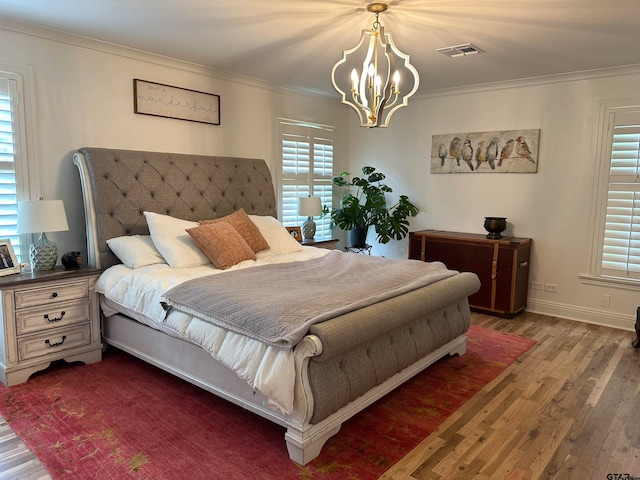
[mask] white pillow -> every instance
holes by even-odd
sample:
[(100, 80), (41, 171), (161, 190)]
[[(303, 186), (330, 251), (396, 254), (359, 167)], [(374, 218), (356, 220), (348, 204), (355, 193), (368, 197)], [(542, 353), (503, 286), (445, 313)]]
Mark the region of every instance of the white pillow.
[(293, 238), (282, 224), (275, 218), (271, 216), (265, 216), (249, 215), (249, 218), (254, 222), (271, 248), (267, 251), (273, 254), (291, 253), (303, 250), (303, 248), (300, 242)]
[(159, 252), (170, 266), (176, 268), (180, 268), (195, 267), (210, 264), (210, 260), (195, 243), (185, 229), (198, 227), (198, 223), (194, 221), (190, 221), (179, 219), (166, 215), (150, 212), (143, 212), (146, 218), (152, 241)]
[(155, 264), (166, 263), (165, 260), (155, 247), (149, 235), (134, 235), (130, 236), (124, 236), (108, 239), (106, 243), (115, 255), (129, 268), (136, 268)]

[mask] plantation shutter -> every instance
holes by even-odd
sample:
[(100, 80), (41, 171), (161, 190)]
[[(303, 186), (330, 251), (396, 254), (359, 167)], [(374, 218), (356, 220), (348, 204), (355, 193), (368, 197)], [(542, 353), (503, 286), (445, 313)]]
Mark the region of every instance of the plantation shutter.
[(605, 228), (602, 253), (601, 274), (611, 276), (640, 279), (640, 112), (619, 112), (611, 116), (612, 141)]
[[(298, 197), (317, 196), (321, 198), (321, 204), (332, 209), (333, 145), (333, 131), (323, 127), (280, 122), (282, 164), (282, 168), (280, 173), (282, 202), (282, 223), (287, 226), (301, 226), (307, 217), (298, 216)], [(316, 237), (327, 237), (331, 235), (330, 220), (328, 216), (324, 218), (314, 217), (317, 226)]]
[(16, 116), (18, 105), (18, 84), (14, 79), (3, 77), (0, 72), (0, 238), (10, 238), (16, 256), (20, 259), (20, 240), (17, 230), (17, 197), (16, 164), (17, 146), (19, 142), (17, 137), (19, 130), (16, 126)]

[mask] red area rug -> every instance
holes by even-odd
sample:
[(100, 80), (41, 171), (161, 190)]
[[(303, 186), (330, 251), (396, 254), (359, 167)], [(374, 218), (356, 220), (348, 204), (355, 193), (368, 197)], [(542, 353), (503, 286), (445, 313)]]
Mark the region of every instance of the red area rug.
[(39, 458), (54, 479), (152, 479), (156, 480), (241, 479), (375, 479), (412, 449), (452, 413), (536, 342), (528, 339), (473, 326), (470, 330), (467, 355), (441, 360), (343, 425), (341, 431), (328, 441), (319, 457), (303, 468), (289, 460), (284, 439), (284, 429), (123, 353), (109, 352), (101, 363), (65, 365), (36, 376), (21, 385), (0, 389), (0, 413)]

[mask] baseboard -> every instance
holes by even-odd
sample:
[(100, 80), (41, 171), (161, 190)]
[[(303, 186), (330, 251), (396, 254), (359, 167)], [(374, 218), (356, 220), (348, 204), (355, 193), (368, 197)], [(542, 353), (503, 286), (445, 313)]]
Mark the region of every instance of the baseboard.
[(635, 321), (635, 313), (631, 315), (616, 314), (603, 312), (599, 310), (577, 307), (577, 306), (545, 301), (528, 299), (526, 311), (539, 314), (552, 316), (620, 329), (634, 331)]

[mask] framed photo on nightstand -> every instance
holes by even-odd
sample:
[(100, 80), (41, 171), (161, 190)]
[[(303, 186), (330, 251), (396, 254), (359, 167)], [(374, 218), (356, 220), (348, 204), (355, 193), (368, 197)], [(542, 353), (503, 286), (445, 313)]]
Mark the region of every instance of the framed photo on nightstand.
[(302, 242), (303, 239), (302, 234), (301, 227), (297, 226), (289, 226), (285, 227), (291, 236), (297, 240), (298, 242)]
[(15, 255), (10, 239), (6, 238), (0, 240), (0, 276), (10, 275), (13, 274), (20, 273), (20, 266)]

